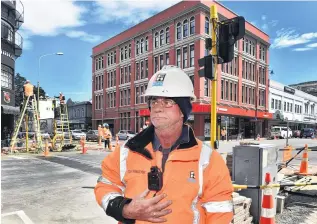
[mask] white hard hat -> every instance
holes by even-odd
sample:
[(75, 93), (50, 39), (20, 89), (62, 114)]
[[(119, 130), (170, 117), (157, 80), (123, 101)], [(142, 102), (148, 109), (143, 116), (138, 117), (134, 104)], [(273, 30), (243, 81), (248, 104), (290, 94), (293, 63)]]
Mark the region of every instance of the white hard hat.
[(170, 65), (166, 65), (168, 66), (163, 66), (163, 68), (154, 74), (149, 81), (148, 86), (143, 96), (147, 96), (170, 97), (190, 97), (192, 101), (196, 99), (194, 92), (194, 88), (192, 82), (187, 74), (183, 70), (176, 66)]

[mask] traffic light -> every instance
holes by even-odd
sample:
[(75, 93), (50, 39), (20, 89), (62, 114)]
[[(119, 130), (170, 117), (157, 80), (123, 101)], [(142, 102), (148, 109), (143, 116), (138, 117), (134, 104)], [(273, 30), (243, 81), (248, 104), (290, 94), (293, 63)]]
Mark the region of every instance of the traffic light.
[(221, 22), (219, 26), (219, 39), (218, 56), (223, 60), (220, 60), (218, 64), (227, 63), (233, 60), (234, 56), (234, 45), (236, 41), (242, 38), (245, 34), (245, 21), (244, 17), (240, 16), (239, 16), (232, 19), (229, 19)]
[(215, 78), (214, 75), (214, 71), (215, 67), (213, 57), (212, 55), (208, 55), (198, 60), (198, 63), (200, 67), (205, 67), (198, 71), (199, 76), (201, 77), (205, 77), (207, 79), (213, 80)]

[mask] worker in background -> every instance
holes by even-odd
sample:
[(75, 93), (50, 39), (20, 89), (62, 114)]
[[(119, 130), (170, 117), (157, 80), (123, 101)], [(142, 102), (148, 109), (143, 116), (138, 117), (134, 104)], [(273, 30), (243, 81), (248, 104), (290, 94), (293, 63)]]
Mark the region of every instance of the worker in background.
[(233, 188), (229, 172), (224, 160), (220, 154), (196, 138), (193, 130), (185, 124), (192, 110), (192, 102), (195, 98), (193, 85), (188, 75), (178, 67), (169, 65), (164, 67), (152, 76), (148, 84), (145, 94), (148, 98), (148, 105), (150, 112), (151, 123), (148, 128), (127, 141), (124, 145), (118, 147), (102, 161), (102, 173), (94, 190), (97, 202), (104, 210), (106, 214), (123, 223), (143, 223), (190, 224), (195, 223), (218, 224), (229, 224), (233, 217), (233, 211), (232, 198)]
[(61, 109), (61, 113), (64, 114), (65, 112), (65, 97), (61, 91), (59, 94), (60, 105)]
[(111, 143), (112, 135), (110, 129), (109, 131), (109, 126), (106, 122), (104, 125), (103, 134), (104, 139), (105, 143), (104, 144), (106, 150), (107, 148), (111, 151), (112, 150)]
[(100, 147), (103, 135), (103, 127), (102, 129), (101, 125), (98, 125), (98, 143)]
[(221, 136), (223, 142), (226, 138), (226, 132), (227, 134), (225, 127), (223, 127), (223, 129), (221, 131)]
[(26, 81), (24, 85), (24, 100), (26, 100), (28, 96), (30, 96), (30, 100), (29, 103), (30, 103), (34, 96), (34, 86), (29, 82), (31, 81), (27, 80)]

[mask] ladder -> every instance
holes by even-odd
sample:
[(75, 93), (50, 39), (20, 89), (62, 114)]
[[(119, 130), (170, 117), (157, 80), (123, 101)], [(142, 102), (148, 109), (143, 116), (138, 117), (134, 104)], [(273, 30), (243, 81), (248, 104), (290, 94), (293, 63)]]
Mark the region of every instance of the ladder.
[[(64, 111), (62, 111), (62, 107), (60, 105), (60, 119), (58, 120), (56, 120), (56, 130), (55, 134), (58, 135), (62, 135), (62, 145), (69, 144), (73, 143), (72, 142), (72, 137), (69, 123), (67, 107), (67, 104), (63, 104), (64, 106)], [(68, 135), (68, 138), (65, 138), (65, 133), (69, 134)]]
[(30, 96), (28, 96), (26, 100), (25, 99), (22, 108), (22, 113), (20, 113), (20, 114), (14, 128), (13, 137), (10, 144), (11, 154), (13, 153), (13, 149), (16, 142), (18, 133), (25, 115), (26, 111), (31, 112), (33, 116), (33, 120), (34, 130), (36, 132), (36, 136), (37, 148), (38, 150), (42, 149), (42, 141), (40, 129), (40, 121), (39, 114), (37, 106), (37, 102), (35, 98), (35, 96), (31, 101), (31, 108), (29, 109), (27, 109), (29, 105), (28, 105), (30, 101)]

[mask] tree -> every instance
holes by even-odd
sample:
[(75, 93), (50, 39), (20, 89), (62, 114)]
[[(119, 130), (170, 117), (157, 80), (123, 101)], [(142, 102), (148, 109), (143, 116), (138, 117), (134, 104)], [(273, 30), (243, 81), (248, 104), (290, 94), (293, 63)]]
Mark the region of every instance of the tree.
[[(20, 106), (23, 101), (24, 95), (24, 89), (23, 87), (25, 83), (26, 79), (26, 78), (22, 76), (18, 73), (17, 73), (14, 78), (15, 88), (15, 106)], [(41, 87), (39, 88), (40, 94), (40, 98), (41, 96), (45, 97), (46, 93)], [(32, 84), (36, 86), (34, 86), (34, 93), (36, 97), (37, 95), (37, 88), (36, 84)]]

